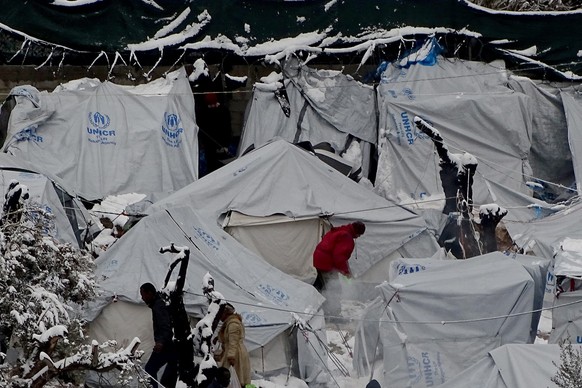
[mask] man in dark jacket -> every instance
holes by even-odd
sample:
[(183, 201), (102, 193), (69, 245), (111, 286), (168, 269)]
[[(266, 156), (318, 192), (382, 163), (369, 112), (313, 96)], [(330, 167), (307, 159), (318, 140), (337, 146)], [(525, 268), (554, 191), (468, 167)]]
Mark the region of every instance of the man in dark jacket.
[(155, 342), (152, 353), (144, 369), (150, 376), (150, 383), (153, 388), (158, 388), (157, 378), (158, 372), (165, 364), (166, 366), (160, 382), (166, 388), (175, 388), (177, 379), (177, 362), (176, 353), (173, 344), (173, 333), (171, 323), (170, 316), (165, 303), (161, 298), (153, 284), (149, 283), (143, 283), (140, 288), (140, 292), (142, 299), (152, 310), (153, 329)]
[(313, 255), (313, 264), (316, 269), (318, 274), (314, 286), (326, 297), (326, 301), (323, 306), (325, 313), (329, 315), (339, 315), (341, 311), (341, 287), (339, 283), (338, 272), (346, 276), (351, 276), (348, 263), (355, 246), (355, 240), (365, 233), (365, 224), (359, 221), (349, 224), (333, 228), (325, 234), (319, 244), (317, 245)]

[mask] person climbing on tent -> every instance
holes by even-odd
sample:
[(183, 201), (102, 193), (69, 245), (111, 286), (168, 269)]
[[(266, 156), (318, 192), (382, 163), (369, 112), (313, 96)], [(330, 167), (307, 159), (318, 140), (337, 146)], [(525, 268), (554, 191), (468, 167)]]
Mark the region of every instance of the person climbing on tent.
[(240, 384), (244, 387), (251, 382), (251, 378), (250, 361), (247, 349), (244, 344), (245, 331), (241, 315), (236, 313), (234, 306), (227, 303), (221, 315), (220, 319), (223, 323), (218, 335), (218, 339), (220, 342), (222, 351), (215, 354), (215, 359), (224, 367), (228, 367), (232, 366), (236, 372)]
[(357, 221), (352, 223), (333, 228), (324, 235), (322, 239), (316, 247), (313, 256), (313, 264), (317, 271), (317, 278), (313, 286), (325, 295), (326, 301), (323, 306), (325, 313), (331, 315), (338, 315), (341, 311), (341, 290), (338, 286), (338, 272), (346, 276), (351, 276), (348, 261), (355, 247), (355, 240), (365, 233), (366, 228), (363, 222)]
[(157, 378), (158, 372), (165, 364), (166, 367), (160, 381), (161, 385), (167, 388), (175, 388), (177, 380), (177, 360), (175, 350), (173, 344), (173, 334), (170, 316), (165, 303), (160, 296), (153, 284), (149, 283), (145, 283), (140, 286), (140, 294), (142, 299), (152, 310), (152, 314), (154, 338), (155, 344), (151, 355), (144, 368), (150, 377), (150, 383), (153, 388), (158, 388)]
[[(445, 205), (442, 212), (448, 216), (447, 221), (439, 236), (438, 243), (458, 259), (465, 259), (497, 250), (495, 230), (502, 218), (507, 214), (506, 210), (495, 204), (481, 205), (479, 213), (480, 220), (477, 224), (472, 221), (473, 201), (473, 184), (478, 162), (474, 156), (466, 152), (462, 154), (454, 154), (450, 152), (438, 130), (422, 118), (417, 116), (413, 120), (417, 128), (431, 139), (439, 157), (439, 173), (443, 190), (445, 194)], [(482, 232), (480, 236), (475, 233), (477, 226)]]

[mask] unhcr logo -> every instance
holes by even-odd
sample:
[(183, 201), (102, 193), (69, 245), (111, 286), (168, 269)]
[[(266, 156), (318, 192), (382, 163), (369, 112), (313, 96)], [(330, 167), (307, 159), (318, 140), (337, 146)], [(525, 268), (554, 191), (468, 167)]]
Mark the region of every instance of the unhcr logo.
[(15, 139), (17, 142), (24, 141), (29, 141), (38, 143), (42, 143), (44, 139), (43, 138), (43, 137), (37, 134), (37, 125), (33, 125), (33, 126), (28, 127), (20, 131), (15, 135)]
[(181, 121), (179, 115), (171, 113), (165, 112), (164, 115), (164, 123), (162, 126), (162, 138), (168, 146), (178, 148), (182, 142), (180, 134), (184, 132), (184, 128), (180, 127)]
[(265, 319), (262, 318), (262, 317), (255, 313), (243, 312), (241, 315), (243, 319), (243, 323), (245, 327), (258, 326), (260, 326), (266, 323)]
[(116, 144), (115, 138), (116, 134), (114, 129), (108, 129), (111, 122), (110, 118), (108, 115), (97, 112), (89, 112), (88, 118), (89, 124), (87, 128), (88, 138), (89, 142), (93, 143), (102, 144)]
[(274, 302), (279, 305), (284, 305), (286, 306), (289, 299), (289, 295), (282, 290), (269, 284), (259, 284), (258, 288), (263, 295)]
[(195, 230), (196, 234), (207, 246), (216, 251), (218, 251), (220, 247), (220, 242), (217, 240), (203, 229), (195, 226), (192, 228)]
[(417, 138), (422, 140), (429, 139), (427, 135), (417, 130), (409, 115), (407, 111), (401, 111), (397, 120), (395, 116), (397, 123), (399, 120), (397, 133), (398, 137), (398, 143), (401, 144), (401, 139), (405, 139), (408, 145), (414, 145)]

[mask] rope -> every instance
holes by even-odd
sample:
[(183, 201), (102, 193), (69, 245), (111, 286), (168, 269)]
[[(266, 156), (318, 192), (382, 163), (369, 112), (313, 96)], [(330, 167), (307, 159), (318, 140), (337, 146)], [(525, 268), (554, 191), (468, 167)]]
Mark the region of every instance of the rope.
[[(426, 321), (407, 321), (397, 320), (354, 318), (353, 317), (347, 318), (343, 316), (321, 314), (317, 313), (310, 313), (303, 311), (289, 309), (285, 309), (272, 306), (268, 306), (264, 304), (257, 304), (239, 301), (225, 298), (224, 300), (232, 304), (238, 304), (262, 309), (293, 313), (304, 316), (307, 315), (310, 317), (325, 317), (352, 322), (373, 322), (399, 324), (417, 324), (421, 325), (428, 324), (434, 324), (443, 325), (457, 323), (469, 323), (492, 320), (502, 319), (525, 315), (533, 314), (539, 312), (551, 310), (556, 310), (565, 307), (582, 303), (582, 300), (556, 306), (530, 310), (523, 312), (503, 315), (461, 320)], [(203, 295), (188, 291), (185, 291), (185, 293), (198, 296), (203, 296)], [(402, 293), (402, 290), (398, 290), (395, 294)]]

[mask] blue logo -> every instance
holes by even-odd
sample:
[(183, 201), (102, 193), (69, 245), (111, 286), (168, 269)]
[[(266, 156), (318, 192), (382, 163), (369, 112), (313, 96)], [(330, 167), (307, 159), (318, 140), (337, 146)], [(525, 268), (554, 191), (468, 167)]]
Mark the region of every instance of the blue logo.
[(89, 112), (88, 118), (89, 122), (89, 126), (87, 128), (88, 138), (89, 142), (93, 143), (102, 144), (111, 144), (116, 145), (116, 142), (114, 141), (116, 134), (114, 129), (107, 129), (111, 123), (110, 117), (108, 115), (97, 112)]
[(413, 90), (410, 88), (403, 88), (401, 94), (406, 97), (410, 100), (415, 100), (416, 96), (414, 94)]
[(419, 264), (412, 264), (410, 265), (399, 265), (398, 268), (398, 275), (402, 275), (409, 274), (426, 270), (426, 266)]
[(218, 251), (220, 247), (220, 242), (204, 230), (200, 228), (194, 226), (193, 228), (195, 231), (198, 237), (209, 247), (214, 250)]
[(162, 126), (162, 131), (163, 135), (162, 138), (167, 145), (171, 147), (179, 147), (182, 141), (180, 136), (185, 130), (180, 126), (181, 122), (179, 115), (171, 113), (165, 112), (164, 115), (164, 123)]
[(36, 131), (37, 131), (38, 127), (37, 125), (33, 125), (22, 130), (15, 134), (15, 139), (17, 142), (24, 141), (30, 141), (38, 143), (42, 143), (43, 141), (43, 137), (38, 135)]
[(415, 385), (420, 382), (421, 376), (421, 372), (420, 361), (412, 356), (408, 356), (407, 361), (408, 372), (411, 385)]
[(268, 284), (259, 284), (258, 288), (263, 295), (275, 303), (279, 305), (288, 305), (287, 301), (289, 300), (289, 295), (282, 290), (278, 288), (272, 286)]
[(243, 319), (243, 324), (247, 327), (256, 326), (260, 326), (267, 322), (267, 321), (257, 314), (256, 313), (242, 312), (241, 315)]

